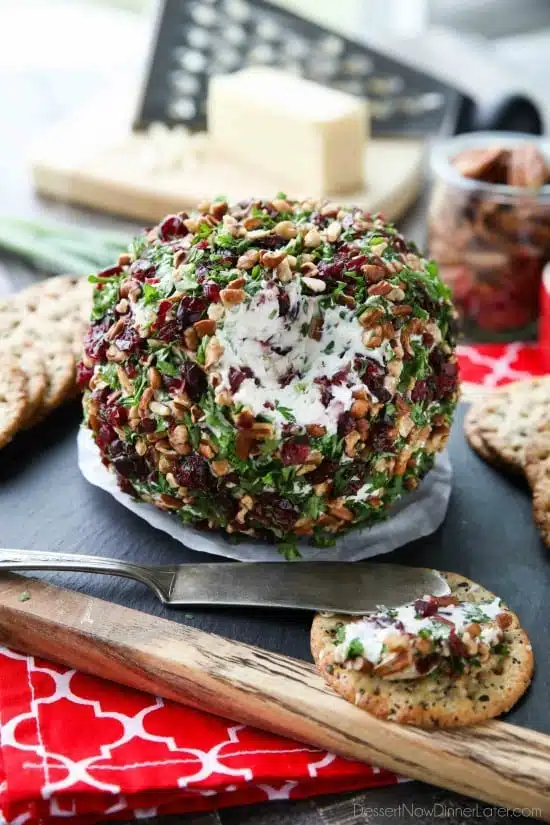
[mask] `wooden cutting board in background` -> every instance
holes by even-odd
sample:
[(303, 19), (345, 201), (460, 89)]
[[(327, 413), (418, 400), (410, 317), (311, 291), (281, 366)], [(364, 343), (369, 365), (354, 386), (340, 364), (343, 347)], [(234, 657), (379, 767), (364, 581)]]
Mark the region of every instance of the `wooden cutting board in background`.
[[(233, 201), (254, 196), (271, 198), (281, 188), (277, 181), (237, 167), (206, 152), (177, 168), (152, 169), (156, 164), (150, 157), (143, 135), (131, 132), (133, 96), (120, 91), (102, 98), (40, 136), (30, 158), (34, 185), (41, 195), (150, 223), (158, 222), (166, 214), (193, 207), (202, 200), (222, 195)], [(373, 138), (365, 149), (365, 176), (367, 183), (365, 190), (334, 196), (334, 199), (355, 203), (372, 212), (381, 211), (391, 220), (398, 219), (416, 198), (422, 183), (424, 143), (420, 138)], [(296, 192), (294, 196), (310, 194)]]

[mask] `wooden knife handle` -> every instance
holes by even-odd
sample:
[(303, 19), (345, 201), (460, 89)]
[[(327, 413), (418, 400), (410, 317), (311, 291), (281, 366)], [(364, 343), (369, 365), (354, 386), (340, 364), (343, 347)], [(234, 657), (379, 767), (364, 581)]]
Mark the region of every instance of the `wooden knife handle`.
[[(344, 757), (376, 764), (401, 774), (453, 790), (501, 806), (532, 809), (532, 815), (550, 822), (550, 736), (500, 722), (491, 722), (469, 728), (435, 731), (425, 731), (378, 720), (335, 695), (324, 683), (311, 664), (237, 642), (38, 581), (7, 574), (0, 577), (0, 642), (17, 650), (38, 655), (120, 683), (335, 752)], [(19, 598), (25, 590), (31, 598), (21, 602)]]

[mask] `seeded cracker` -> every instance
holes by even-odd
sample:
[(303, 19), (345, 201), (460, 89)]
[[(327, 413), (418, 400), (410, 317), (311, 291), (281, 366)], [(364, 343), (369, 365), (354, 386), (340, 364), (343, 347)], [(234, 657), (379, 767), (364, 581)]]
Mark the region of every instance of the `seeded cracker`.
[(27, 379), (25, 373), (18, 368), (16, 360), (9, 356), (0, 356), (0, 448), (6, 445), (14, 436), (25, 419), (27, 407)]
[[(483, 457), (482, 449), (486, 448), (499, 458), (508, 468), (517, 472), (523, 472), (525, 448), (530, 438), (536, 431), (538, 425), (546, 417), (550, 404), (550, 376), (515, 382), (494, 390), (488, 398), (478, 404), (473, 404), (466, 421), (466, 434), (471, 445)], [(476, 427), (471, 422), (477, 422)]]
[[(453, 676), (440, 667), (419, 678), (402, 679), (397, 672), (394, 679), (356, 669), (357, 656), (340, 663), (337, 649), (346, 627), (353, 622), (354, 617), (320, 613), (314, 618), (311, 634), (312, 653), (316, 664), (328, 684), (344, 698), (380, 718), (427, 728), (440, 727), (455, 727), (479, 723), (508, 711), (524, 693), (531, 680), (534, 663), (532, 649), (525, 631), (520, 626), (518, 617), (501, 604), (497, 609), (506, 618), (475, 622), (483, 635), (484, 625), (490, 628), (489, 633), (494, 633), (493, 627), (508, 624), (500, 633), (503, 639), (492, 646), (488, 658), (484, 645), (483, 654), (463, 661), (469, 662), (460, 674), (460, 656), (449, 659), (455, 669)], [(480, 585), (454, 573), (443, 573), (460, 603), (494, 603), (496, 597)], [(426, 643), (421, 634), (412, 641), (416, 644)], [(424, 661), (426, 667), (436, 666), (427, 657)], [(489, 607), (480, 606), (481, 610), (489, 611)], [(364, 666), (364, 658), (358, 663)], [(498, 612), (492, 608), (491, 615)]]
[(78, 374), (85, 388), (84, 417), (104, 460), (125, 492), (171, 512), (184, 523), (276, 540), (287, 557), (296, 556), (296, 537), (307, 536), (318, 545), (334, 544), (334, 535), (381, 521), (394, 502), (418, 485), (447, 441), (458, 394), (458, 373), (455, 351), (455, 316), (448, 291), (436, 269), (381, 216), (323, 201), (294, 201), (281, 195), (270, 201), (249, 201), (231, 205), (223, 201), (200, 204), (195, 212), (172, 215), (134, 241), (130, 256), (97, 276), (92, 317)]
[(18, 346), (12, 341), (6, 345), (0, 344), (0, 358), (10, 356), (17, 362), (17, 366), (25, 373), (27, 380), (27, 395), (28, 393), (26, 419), (24, 423), (24, 427), (31, 421), (36, 413), (41, 407), (48, 385), (47, 374), (43, 358), (37, 348), (29, 348), (22, 346)]
[(540, 424), (528, 443), (525, 452), (525, 472), (532, 490), (533, 498), (533, 517), (545, 544), (550, 548), (550, 420), (546, 420)]

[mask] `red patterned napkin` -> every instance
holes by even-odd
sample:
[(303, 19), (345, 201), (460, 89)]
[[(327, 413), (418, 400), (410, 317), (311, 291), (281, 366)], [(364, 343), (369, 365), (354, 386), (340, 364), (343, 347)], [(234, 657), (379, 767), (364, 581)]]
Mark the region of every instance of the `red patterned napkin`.
[(398, 782), (393, 774), (213, 716), (74, 671), (0, 648), (0, 820), (15, 825), (35, 825), (77, 818), (79, 823), (216, 809), (220, 807), (278, 799), (291, 799)]
[[(83, 825), (109, 819), (136, 819), (160, 814), (210, 810), (221, 807), (277, 799), (297, 798), (398, 782), (393, 774), (213, 716), (0, 648), (0, 825), (38, 825), (45, 821), (60, 822), (72, 819)], [(462, 380), (491, 386), (544, 372), (536, 347), (518, 344), (490, 345), (459, 348)]]

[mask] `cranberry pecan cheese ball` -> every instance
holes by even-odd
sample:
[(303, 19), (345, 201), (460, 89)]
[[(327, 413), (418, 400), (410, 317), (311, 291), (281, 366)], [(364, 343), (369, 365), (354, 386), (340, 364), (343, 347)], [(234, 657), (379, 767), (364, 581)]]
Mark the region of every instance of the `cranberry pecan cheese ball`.
[(294, 201), (280, 195), (272, 201), (249, 201), (230, 206), (223, 200), (201, 204), (196, 212), (168, 216), (159, 226), (141, 235), (114, 267), (95, 276), (94, 309), (80, 372), (85, 389), (84, 415), (106, 466), (114, 471), (123, 490), (176, 515), (184, 524), (279, 540), (288, 556), (294, 555), (296, 536), (309, 536), (318, 545), (333, 543), (335, 534), (380, 520), (394, 501), (416, 487), (447, 440), (457, 396), (454, 311), (434, 264), (425, 261), (383, 217), (326, 202)]

